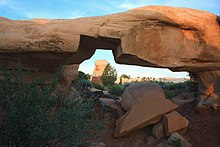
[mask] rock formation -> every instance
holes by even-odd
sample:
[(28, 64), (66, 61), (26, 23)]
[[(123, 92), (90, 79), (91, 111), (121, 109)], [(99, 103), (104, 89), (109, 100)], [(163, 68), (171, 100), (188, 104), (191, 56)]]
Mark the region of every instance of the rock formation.
[(144, 82), (146, 83), (138, 83), (132, 84), (126, 88), (122, 95), (121, 102), (121, 106), (127, 111), (131, 109), (134, 104), (140, 102), (144, 100), (151, 99), (165, 99), (165, 96), (163, 90), (160, 86), (156, 84), (150, 83)]
[(198, 88), (200, 96), (200, 100), (198, 106), (201, 107), (207, 107), (211, 106), (215, 108), (216, 107), (219, 105), (220, 87), (220, 70), (214, 70), (212, 71), (205, 71), (199, 72), (198, 77), (199, 86)]
[(109, 64), (108, 61), (104, 60), (96, 60), (95, 63), (95, 67), (93, 73), (93, 75), (91, 77), (91, 81), (97, 83), (102, 84), (102, 80), (101, 77), (106, 66)]
[(116, 121), (116, 128), (114, 132), (114, 137), (120, 137), (125, 135), (133, 131), (155, 123), (159, 122), (163, 115), (177, 108), (177, 105), (176, 105), (169, 100), (165, 98), (157, 97), (150, 97), (134, 104), (128, 112), (126, 113)]
[[(200, 75), (207, 74), (211, 79), (213, 87), (219, 78), (220, 60), (220, 28), (215, 15), (211, 13), (199, 10), (184, 8), (176, 8), (164, 6), (149, 6), (130, 10), (126, 12), (105, 16), (74, 19), (66, 19), (48, 20), (44, 19), (24, 20), (12, 20), (5, 18), (0, 18), (0, 63), (4, 64), (5, 68), (13, 68), (19, 58), (25, 69), (36, 69), (40, 71), (55, 72), (57, 68), (60, 64), (78, 64), (92, 56), (97, 48), (102, 49), (112, 50), (117, 63), (119, 63), (164, 68), (168, 68), (173, 71), (189, 71), (196, 72)], [(202, 94), (210, 88), (210, 84), (202, 83), (204, 86)], [(216, 90), (210, 94), (216, 94)]]
[(95, 67), (93, 73), (94, 76), (102, 76), (104, 70), (107, 65), (109, 64), (108, 61), (104, 60), (96, 60), (95, 63)]

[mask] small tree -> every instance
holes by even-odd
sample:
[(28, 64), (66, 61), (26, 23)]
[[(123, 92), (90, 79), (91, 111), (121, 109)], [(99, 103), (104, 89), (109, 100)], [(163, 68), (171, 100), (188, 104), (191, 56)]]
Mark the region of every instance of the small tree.
[(88, 74), (83, 73), (85, 72), (79, 71), (78, 72), (78, 80), (89, 80), (90, 79), (90, 75)]
[(102, 78), (103, 85), (108, 86), (112, 86), (115, 82), (117, 78), (117, 73), (115, 68), (111, 66), (110, 65), (109, 63), (105, 68), (102, 75), (101, 80)]

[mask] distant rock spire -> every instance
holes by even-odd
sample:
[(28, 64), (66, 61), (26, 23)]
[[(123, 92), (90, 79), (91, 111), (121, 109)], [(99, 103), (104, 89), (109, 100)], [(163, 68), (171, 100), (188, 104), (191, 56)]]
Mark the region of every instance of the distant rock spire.
[(105, 68), (109, 63), (107, 60), (96, 60), (95, 63), (95, 67), (93, 73), (93, 75), (91, 77), (91, 81), (99, 84), (102, 84), (102, 79), (101, 79), (103, 72)]

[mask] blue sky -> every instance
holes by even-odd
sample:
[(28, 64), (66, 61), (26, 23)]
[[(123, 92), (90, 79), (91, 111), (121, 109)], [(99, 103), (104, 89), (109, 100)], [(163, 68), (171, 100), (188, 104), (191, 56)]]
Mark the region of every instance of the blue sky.
[[(150, 5), (163, 5), (181, 7), (185, 7), (198, 9), (208, 11), (215, 14), (220, 14), (220, 0), (193, 0), (189, 1), (183, 0), (0, 0), (0, 16), (6, 17), (12, 19), (20, 19), (43, 18), (49, 18), (53, 19), (60, 18), (74, 18), (92, 16), (98, 16), (110, 14), (125, 11), (133, 8)], [(94, 66), (94, 61), (100, 59), (105, 59), (109, 61), (111, 65), (115, 67), (119, 75), (125, 73), (134, 77), (140, 76), (151, 77), (186, 77), (187, 73), (183, 72), (179, 73), (174, 73), (166, 69), (160, 69), (143, 67), (123, 65), (115, 64), (113, 56), (111, 51), (97, 50), (91, 59), (83, 62), (80, 66), (80, 70), (81, 70), (87, 73), (92, 73)]]

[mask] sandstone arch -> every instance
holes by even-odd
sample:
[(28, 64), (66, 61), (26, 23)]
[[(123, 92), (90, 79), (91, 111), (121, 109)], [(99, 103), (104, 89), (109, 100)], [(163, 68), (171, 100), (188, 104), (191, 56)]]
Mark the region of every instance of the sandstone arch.
[[(61, 64), (77, 64), (91, 57), (97, 48), (108, 49), (112, 50), (117, 63), (131, 64), (154, 67), (167, 68), (173, 71), (186, 71), (195, 72), (199, 75), (205, 72), (209, 74), (215, 73), (212, 79), (214, 82), (219, 79), (220, 59), (220, 28), (217, 21), (217, 16), (211, 13), (198, 10), (183, 8), (177, 8), (161, 6), (149, 6), (130, 10), (126, 12), (110, 15), (98, 17), (92, 17), (68, 20), (67, 19), (47, 20), (48, 19), (20, 20), (15, 21), (5, 18), (0, 18), (0, 62), (5, 64), (8, 67), (13, 67), (18, 57), (26, 69), (32, 68), (48, 72), (52, 72), (56, 71), (57, 66)], [(206, 90), (210, 87), (203, 82)], [(212, 94), (219, 90), (215, 89)]]

